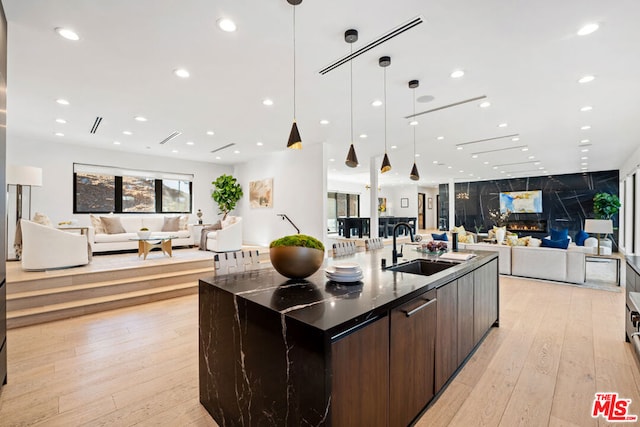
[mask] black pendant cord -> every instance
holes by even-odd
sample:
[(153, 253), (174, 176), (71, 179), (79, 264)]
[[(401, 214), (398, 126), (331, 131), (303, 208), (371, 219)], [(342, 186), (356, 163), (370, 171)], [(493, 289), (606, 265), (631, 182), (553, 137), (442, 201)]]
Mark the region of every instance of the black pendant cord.
[(296, 121), (296, 36), (295, 38), (296, 32), (296, 15), (295, 11), (296, 7), (295, 5), (292, 7), (293, 11), (293, 87), (293, 111), (294, 121)]
[[(414, 124), (413, 129), (413, 138), (414, 158), (414, 162), (415, 164), (416, 148), (416, 127)], [(415, 117), (415, 88), (413, 88), (413, 117)]]
[[(353, 62), (351, 59), (350, 64), (350, 111), (351, 109), (350, 115), (351, 137), (351, 141), (352, 145), (354, 143), (353, 120)], [(350, 46), (351, 56), (353, 53), (353, 44), (350, 44)]]
[(384, 93), (383, 91), (384, 99), (384, 131), (385, 151), (385, 155), (387, 152), (387, 94), (386, 73), (386, 67), (384, 67)]

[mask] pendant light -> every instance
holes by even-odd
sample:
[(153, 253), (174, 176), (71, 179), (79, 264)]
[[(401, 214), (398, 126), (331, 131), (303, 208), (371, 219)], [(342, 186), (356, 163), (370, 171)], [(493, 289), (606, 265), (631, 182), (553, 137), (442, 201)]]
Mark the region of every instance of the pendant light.
[(391, 61), (389, 56), (384, 56), (379, 58), (379, 66), (383, 67), (384, 71), (384, 133), (385, 151), (381, 168), (381, 173), (389, 172), (392, 168), (388, 157), (387, 150), (387, 108), (386, 85), (386, 68), (390, 65)]
[(302, 144), (301, 139), (297, 125), (296, 120), (296, 56), (295, 33), (295, 6), (299, 5), (303, 0), (287, 0), (288, 3), (294, 6), (293, 11), (293, 90), (294, 94), (293, 99), (293, 123), (287, 144), (287, 148), (296, 149), (302, 149)]
[[(413, 144), (414, 160), (413, 167), (410, 173), (410, 179), (416, 181), (420, 179), (415, 159), (416, 157), (416, 127), (412, 125), (413, 129)], [(408, 84), (409, 88), (413, 90), (413, 117), (415, 117), (415, 90), (419, 85), (419, 80), (411, 80)]]
[[(350, 131), (351, 143), (345, 163), (348, 167), (354, 168), (358, 166), (358, 162), (353, 141), (354, 141), (353, 132), (353, 59), (349, 60), (350, 66)], [(346, 42), (350, 44), (351, 49), (350, 50), (353, 55), (353, 43), (358, 40), (358, 34), (357, 30), (353, 29), (348, 29), (345, 33), (344, 37)]]

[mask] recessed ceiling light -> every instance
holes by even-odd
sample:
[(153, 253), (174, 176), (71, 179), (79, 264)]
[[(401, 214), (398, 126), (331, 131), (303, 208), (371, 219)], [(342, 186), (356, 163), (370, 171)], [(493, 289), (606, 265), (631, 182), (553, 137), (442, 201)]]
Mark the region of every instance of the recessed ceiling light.
[(443, 136), (439, 136), (435, 139), (440, 140), (444, 140), (445, 137)]
[(501, 123), (497, 125), (500, 128), (504, 128), (508, 126), (508, 124), (506, 123)]
[(520, 150), (524, 152), (525, 152), (529, 150), (528, 147), (524, 147)]
[(126, 130), (122, 132), (124, 135), (130, 135), (128, 136), (132, 135), (132, 132), (130, 131), (126, 131)]
[(459, 173), (464, 173), (464, 170), (459, 170)]
[(389, 148), (393, 149), (397, 149), (397, 146), (395, 145), (393, 145)]
[(113, 141), (113, 144), (115, 145), (119, 145), (122, 144), (118, 141)]
[(507, 173), (503, 170), (499, 172), (503, 174), (505, 173)]
[(383, 105), (381, 104), (383, 104), (381, 100), (375, 100), (370, 104), (374, 107), (378, 107)]
[(582, 144), (588, 143), (591, 141), (588, 139), (583, 139), (579, 142)]
[(136, 116), (133, 118), (137, 121), (141, 122), (145, 122), (148, 120), (144, 117), (140, 116)]
[(507, 174), (508, 178), (509, 177), (513, 176), (511, 174)]
[(543, 172), (544, 174), (548, 174), (548, 171), (544, 170)]
[(189, 71), (188, 71), (185, 69), (178, 69), (174, 70), (174, 72), (175, 75), (181, 78), (188, 78), (190, 75)]
[(487, 108), (491, 106), (491, 103), (487, 101), (485, 101), (479, 104), (480, 109), (481, 108)]
[(498, 168), (498, 166), (493, 166), (492, 169), (497, 170)]
[(269, 99), (265, 99), (262, 101), (263, 105), (268, 106), (272, 106), (274, 104), (273, 100)]
[(358, 136), (362, 139), (365, 139), (369, 136), (366, 134), (361, 134)]
[(417, 153), (413, 156), (416, 157), (420, 157), (420, 155), (421, 154)]
[(320, 119), (320, 124), (323, 125), (328, 125), (330, 123), (329, 120), (323, 119), (321, 121)]
[(65, 99), (64, 99), (61, 98), (56, 100), (57, 103), (63, 105), (69, 105), (69, 101)]
[(582, 77), (577, 81), (580, 83), (587, 83), (592, 82), (595, 78), (595, 76), (591, 75), (586, 75)]
[(64, 135), (64, 134), (60, 132), (56, 132), (55, 135), (56, 136), (63, 137)]
[(490, 163), (488, 161), (484, 161), (483, 164), (487, 165)]
[(599, 28), (599, 24), (595, 23), (590, 23), (585, 25), (578, 30), (577, 35), (582, 36), (590, 34), (598, 30)]
[(588, 160), (588, 156), (584, 156), (580, 158), (582, 159), (580, 160)]
[(263, 146), (264, 145), (263, 142), (259, 141), (255, 144), (258, 146)]
[(55, 31), (62, 37), (68, 40), (77, 41), (80, 39), (79, 35), (72, 30), (67, 28), (57, 27), (59, 28), (55, 28)]
[(195, 143), (192, 141), (188, 141), (187, 140), (186, 145), (193, 146)]
[(471, 173), (468, 175), (472, 177), (472, 176), (475, 174)]
[(418, 125), (420, 123), (416, 120), (413, 120), (409, 122), (409, 125), (414, 126)]
[(581, 152), (585, 153), (590, 151), (589, 150), (588, 148), (584, 148), (586, 149), (582, 149)]
[(435, 160), (431, 163), (436, 164), (438, 164), (438, 162), (439, 161)]
[(533, 163), (535, 164), (534, 165), (538, 166), (539, 164), (540, 166), (541, 162), (537, 161)]
[(583, 130), (587, 130), (591, 129), (591, 126), (590, 125), (587, 125), (583, 126), (579, 129)]
[(582, 166), (586, 166), (589, 164), (586, 162), (582, 162), (581, 164)]
[(215, 158), (216, 160), (220, 160), (222, 158), (220, 156), (216, 156)]
[(173, 149), (172, 152), (173, 153), (177, 153), (180, 152), (176, 149)]
[(520, 140), (520, 139), (519, 137), (515, 137), (511, 139), (513, 142), (516, 142)]
[(234, 150), (234, 154), (238, 154), (241, 152), (238, 150)]
[(447, 169), (452, 169), (452, 166), (448, 166)]
[(455, 79), (463, 77), (465, 73), (463, 70), (454, 70), (450, 75), (451, 78), (455, 78)]
[(335, 162), (335, 159), (334, 158), (330, 158), (329, 161), (331, 162)]
[(217, 20), (217, 24), (220, 29), (226, 32), (232, 32), (236, 31), (237, 27), (235, 23), (230, 19), (226, 18), (222, 18)]
[(206, 134), (210, 136), (214, 135), (215, 134), (214, 131), (206, 131)]
[(589, 111), (590, 111), (594, 108), (591, 106), (582, 106), (584, 107), (580, 108), (580, 111), (584, 112)]
[(581, 167), (581, 170), (585, 170), (589, 169), (585, 166)]
[(457, 148), (456, 146), (457, 150), (461, 150), (464, 148), (461, 146), (457, 146)]
[(479, 157), (478, 156), (477, 154), (473, 154), (471, 157), (475, 159)]
[(533, 155), (529, 156), (528, 155), (528, 159), (532, 160), (530, 159), (535, 159), (535, 156)]
[(59, 119), (54, 120), (58, 123), (62, 124), (66, 124), (67, 122), (67, 121), (61, 118), (57, 118)]

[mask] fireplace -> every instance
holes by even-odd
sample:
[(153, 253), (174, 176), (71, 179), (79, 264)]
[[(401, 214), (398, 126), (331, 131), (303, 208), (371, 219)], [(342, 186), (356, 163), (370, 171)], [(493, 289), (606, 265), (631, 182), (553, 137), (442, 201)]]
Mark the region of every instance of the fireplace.
[(545, 233), (547, 232), (547, 220), (515, 220), (507, 222), (507, 230), (513, 232), (521, 232), (524, 234), (528, 232)]

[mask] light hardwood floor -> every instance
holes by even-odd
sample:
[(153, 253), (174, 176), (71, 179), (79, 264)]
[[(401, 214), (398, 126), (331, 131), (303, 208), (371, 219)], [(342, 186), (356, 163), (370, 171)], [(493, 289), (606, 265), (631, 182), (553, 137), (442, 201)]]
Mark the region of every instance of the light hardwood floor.
[[(36, 425), (49, 426), (107, 425), (126, 426), (211, 426), (215, 424), (198, 402), (197, 295), (163, 301), (8, 331), (9, 359), (9, 384), (0, 391), (0, 426)], [(631, 412), (640, 416), (640, 373), (632, 358), (630, 346), (624, 342), (623, 293), (507, 277), (500, 277), (500, 328), (494, 328), (478, 350), (436, 403), (418, 422), (418, 426), (514, 426), (518, 425), (587, 426), (607, 425), (589, 415), (595, 391), (617, 391), (623, 398), (632, 398)]]

